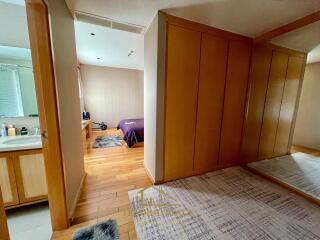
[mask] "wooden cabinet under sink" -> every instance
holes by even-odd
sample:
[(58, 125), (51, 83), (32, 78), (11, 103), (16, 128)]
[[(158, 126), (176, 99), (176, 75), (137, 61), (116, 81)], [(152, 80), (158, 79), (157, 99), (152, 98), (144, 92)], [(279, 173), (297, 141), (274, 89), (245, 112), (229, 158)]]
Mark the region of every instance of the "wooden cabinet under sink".
[(13, 163), (12, 154), (4, 153), (0, 153), (0, 185), (2, 193), (4, 203), (5, 207), (19, 204), (18, 192), (16, 183), (14, 167)]
[(43, 154), (42, 153), (42, 149), (37, 149), (33, 150), (28, 150), (9, 152), (0, 153), (0, 184), (4, 202), (6, 208), (10, 208), (22, 205), (30, 204), (45, 200), (47, 199), (47, 187)]

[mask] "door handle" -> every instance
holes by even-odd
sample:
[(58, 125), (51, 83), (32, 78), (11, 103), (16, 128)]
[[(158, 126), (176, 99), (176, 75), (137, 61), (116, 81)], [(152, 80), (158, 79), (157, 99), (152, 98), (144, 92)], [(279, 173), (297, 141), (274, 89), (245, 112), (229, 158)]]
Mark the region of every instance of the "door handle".
[(43, 137), (41, 138), (47, 139), (48, 137), (47, 131), (42, 131), (41, 136)]

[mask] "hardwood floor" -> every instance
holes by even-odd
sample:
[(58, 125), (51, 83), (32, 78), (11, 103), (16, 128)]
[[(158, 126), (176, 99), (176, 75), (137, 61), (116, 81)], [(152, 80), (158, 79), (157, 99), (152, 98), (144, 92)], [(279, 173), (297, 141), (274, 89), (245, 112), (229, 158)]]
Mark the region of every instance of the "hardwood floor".
[(320, 156), (320, 150), (304, 147), (303, 146), (293, 145), (290, 152), (292, 153), (301, 152), (312, 155), (316, 156)]
[[(81, 195), (79, 199), (72, 224), (70, 228), (64, 231), (58, 231), (53, 234), (52, 240), (70, 240), (74, 231), (80, 228), (89, 226), (110, 219), (116, 219), (118, 224), (121, 239), (128, 240), (137, 239), (134, 226), (133, 219), (131, 215), (129, 199), (127, 192), (131, 190), (148, 186), (152, 184), (143, 166), (144, 154), (143, 144), (133, 148), (128, 148), (124, 142), (122, 146), (109, 148), (93, 149), (89, 154), (85, 155), (85, 169), (87, 173)], [(320, 151), (299, 146), (293, 146), (291, 152), (302, 152), (318, 156), (320, 156)], [(92, 142), (99, 135), (114, 135), (121, 134), (121, 132), (113, 129), (104, 132), (100, 131), (94, 132)]]
[[(143, 166), (144, 154), (143, 144), (133, 148), (128, 148), (124, 142), (122, 146), (107, 148), (93, 149), (89, 154), (85, 155), (85, 169), (87, 173), (82, 192), (77, 205), (72, 226), (68, 230), (55, 232), (52, 238), (54, 240), (63, 240), (70, 239), (74, 231), (80, 227), (84, 227), (110, 219), (116, 219), (118, 224), (121, 239), (136, 239), (136, 235), (127, 192), (131, 190), (148, 186), (152, 184)], [(98, 135), (111, 135), (122, 134), (113, 128), (112, 130), (94, 132), (92, 140)]]

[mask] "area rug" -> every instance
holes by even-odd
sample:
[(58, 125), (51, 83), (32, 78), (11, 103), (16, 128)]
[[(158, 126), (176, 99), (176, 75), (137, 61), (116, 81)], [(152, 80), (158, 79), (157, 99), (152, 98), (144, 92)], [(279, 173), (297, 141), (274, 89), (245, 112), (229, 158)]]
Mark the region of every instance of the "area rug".
[(301, 153), (295, 153), (290, 155), (265, 160), (248, 164), (248, 166), (262, 173), (272, 177), (283, 182), (320, 200), (320, 158), (309, 154)]
[(129, 195), (136, 231), (139, 239), (146, 240), (170, 240), (174, 239), (181, 240), (200, 240), (219, 239), (223, 240), (236, 239), (240, 240), (285, 239), (320, 239), (320, 208), (300, 197), (264, 179), (252, 174), (240, 167), (229, 168), (198, 176), (179, 180), (160, 185), (138, 190), (130, 191)]
[(84, 228), (79, 230), (75, 232), (72, 239), (75, 240), (118, 240), (119, 238), (119, 234), (117, 224), (118, 223), (114, 220), (109, 220), (106, 222), (100, 223), (92, 226), (88, 228)]
[(120, 136), (98, 136), (95, 140), (94, 145), (93, 143), (93, 148), (104, 148), (120, 146), (122, 145), (122, 137)]

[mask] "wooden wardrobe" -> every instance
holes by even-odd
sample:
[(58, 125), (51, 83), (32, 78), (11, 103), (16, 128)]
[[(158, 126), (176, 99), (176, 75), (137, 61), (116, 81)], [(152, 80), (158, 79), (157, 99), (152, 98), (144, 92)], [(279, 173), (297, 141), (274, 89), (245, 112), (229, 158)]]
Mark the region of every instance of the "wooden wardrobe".
[(249, 98), (241, 156), (243, 162), (250, 162), (259, 160), (288, 154), (290, 150), (295, 119), (306, 60), (306, 54), (270, 44), (256, 45), (253, 50), (252, 71), (251, 69)]
[(167, 15), (166, 22), (166, 71), (165, 94), (164, 139), (164, 180), (168, 181), (239, 164), (240, 153), (246, 102), (247, 91), (251, 52), (251, 39), (235, 34)]

